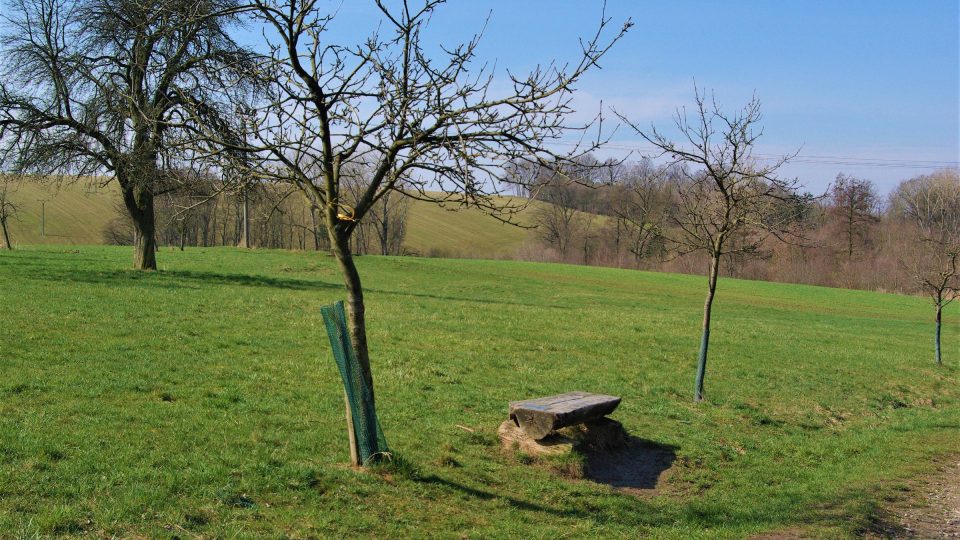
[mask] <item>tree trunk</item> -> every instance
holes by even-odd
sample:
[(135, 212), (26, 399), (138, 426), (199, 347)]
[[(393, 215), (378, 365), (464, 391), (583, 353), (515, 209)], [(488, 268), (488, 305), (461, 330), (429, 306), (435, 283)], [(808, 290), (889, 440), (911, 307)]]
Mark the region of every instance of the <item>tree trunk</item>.
[(355, 353), (362, 369), (363, 375), (368, 385), (373, 389), (373, 380), (370, 367), (365, 325), (365, 308), (361, 280), (349, 248), (349, 242), (347, 238), (338, 234), (333, 247), (333, 251), (341, 271), (348, 294), (347, 315), (351, 341)]
[(390, 254), (389, 245), (389, 218), (388, 214), (389, 210), (387, 210), (385, 202), (384, 214), (380, 229), (381, 255), (386, 256)]
[(311, 205), (310, 212), (311, 212), (312, 228), (313, 237), (314, 241), (314, 245), (315, 251), (320, 251), (320, 239), (316, 213), (317, 209), (316, 205)]
[[(347, 321), (351, 344), (365, 382), (370, 390), (369, 398), (372, 403), (361, 403), (361, 411), (375, 411), (374, 387), (368, 352), (365, 322), (365, 308), (361, 281), (349, 247), (349, 235), (332, 227), (328, 227), (332, 252), (336, 258), (347, 290)], [(376, 452), (379, 447), (376, 430), (376, 418), (364, 418), (364, 424), (371, 427), (366, 434), (356, 433), (349, 433), (351, 449), (351, 459), (358, 459), (360, 453), (357, 449), (357, 437), (367, 435), (366, 444)], [(355, 461), (353, 465), (364, 465)]]
[(239, 244), (238, 242), (239, 247), (246, 248), (251, 248), (250, 235), (249, 212), (249, 198), (246, 190), (243, 191), (242, 210), (242, 221), (240, 233), (241, 237)]
[(703, 400), (704, 392), (704, 380), (706, 369), (709, 342), (712, 304), (715, 296), (719, 266), (719, 255), (712, 255), (708, 286), (708, 294), (705, 301), (701, 342), (698, 359), (698, 366), (696, 378), (695, 402), (699, 402)]
[(942, 366), (941, 343), (941, 335), (942, 313), (942, 305), (938, 304), (936, 307), (936, 318), (935, 341), (935, 358), (938, 366)]
[(144, 186), (147, 182), (144, 180), (132, 185), (121, 186), (124, 202), (135, 228), (134, 244), (134, 268), (141, 270), (156, 270), (156, 248), (154, 202), (154, 195), (148, 187)]
[(13, 250), (12, 244), (11, 244), (8, 232), (7, 221), (6, 217), (5, 219), (0, 219), (0, 227), (2, 227), (3, 236), (4, 236), (5, 245), (8, 250)]
[(359, 454), (359, 450), (357, 446), (357, 441), (353, 421), (349, 397), (345, 389), (344, 393), (345, 411), (349, 444), (350, 458), (351, 465), (356, 466), (361, 466), (362, 464)]
[(616, 258), (617, 262), (617, 268), (623, 268), (623, 260), (621, 254), (621, 250), (620, 246), (621, 242), (621, 220), (619, 217), (616, 222), (615, 249)]
[(852, 209), (851, 214), (847, 227), (848, 253), (848, 261), (852, 260), (853, 246), (853, 226)]

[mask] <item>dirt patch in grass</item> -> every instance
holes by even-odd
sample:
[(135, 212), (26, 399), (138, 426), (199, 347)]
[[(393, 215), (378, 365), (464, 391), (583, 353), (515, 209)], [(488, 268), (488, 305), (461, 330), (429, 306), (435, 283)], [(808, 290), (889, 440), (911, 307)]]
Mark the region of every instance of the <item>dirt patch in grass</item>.
[(778, 531), (752, 536), (749, 540), (800, 540), (812, 538), (811, 534), (799, 528), (791, 528)]
[[(960, 457), (955, 456), (942, 461), (937, 473), (911, 482), (902, 489), (903, 496), (898, 496), (882, 507), (871, 517), (869, 524), (856, 536), (870, 540), (889, 539), (919, 539), (928, 540), (960, 539)], [(822, 537), (814, 529), (789, 528), (753, 536), (750, 540), (793, 540)]]
[(945, 461), (938, 472), (915, 483), (911, 489), (917, 496), (895, 501), (883, 509), (880, 517), (864, 536), (868, 538), (912, 538), (935, 539), (960, 539), (960, 458), (955, 456)]

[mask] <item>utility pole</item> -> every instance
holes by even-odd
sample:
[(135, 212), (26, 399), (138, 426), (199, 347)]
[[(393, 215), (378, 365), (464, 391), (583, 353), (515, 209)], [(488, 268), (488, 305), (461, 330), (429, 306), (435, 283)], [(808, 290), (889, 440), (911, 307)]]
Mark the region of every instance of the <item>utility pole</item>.
[(37, 199), (41, 204), (41, 236), (45, 238), (45, 205), (46, 199)]

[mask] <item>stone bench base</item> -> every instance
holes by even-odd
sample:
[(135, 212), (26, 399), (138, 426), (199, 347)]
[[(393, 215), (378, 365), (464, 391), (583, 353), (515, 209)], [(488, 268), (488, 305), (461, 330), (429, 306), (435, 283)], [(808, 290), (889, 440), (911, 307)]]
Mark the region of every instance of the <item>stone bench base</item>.
[(607, 418), (601, 418), (596, 420), (560, 429), (541, 439), (535, 439), (527, 434), (512, 420), (504, 421), (497, 430), (502, 449), (508, 453), (521, 452), (532, 457), (556, 456), (584, 449), (603, 450), (621, 448), (627, 444), (628, 436), (622, 425), (618, 422)]

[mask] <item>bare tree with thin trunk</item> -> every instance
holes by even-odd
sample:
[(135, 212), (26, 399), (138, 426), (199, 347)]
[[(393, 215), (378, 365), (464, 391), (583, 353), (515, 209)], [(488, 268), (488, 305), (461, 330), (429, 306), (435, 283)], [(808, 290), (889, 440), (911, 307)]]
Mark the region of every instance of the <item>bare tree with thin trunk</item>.
[(166, 163), (175, 158), (171, 138), (183, 118), (202, 119), (205, 108), (199, 106), (236, 87), (241, 74), (250, 70), (249, 54), (228, 35), (238, 4), (232, 0), (12, 0), (4, 4), (5, 29), (0, 39), (0, 46), (5, 60), (0, 79), (0, 133), (5, 150), (16, 155), (18, 170), (40, 173), (100, 174), (116, 180), (136, 232), (134, 266), (139, 269), (156, 269), (154, 198), (167, 189)]
[(239, 189), (238, 196), (239, 228), (237, 247), (242, 248), (252, 248), (250, 232), (250, 209), (249, 200), (251, 187), (249, 186), (244, 186)]
[(13, 245), (10, 239), (9, 230), (9, 223), (10, 219), (16, 219), (19, 208), (12, 200), (13, 193), (16, 191), (16, 183), (20, 181), (18, 176), (6, 174), (0, 174), (0, 229), (2, 229), (3, 238), (6, 249), (13, 250)]
[[(262, 96), (238, 117), (238, 123), (251, 142), (241, 149), (260, 158), (257, 172), (262, 178), (293, 184), (321, 209), (323, 222), (346, 288), (350, 340), (367, 386), (374, 388), (367, 338), (365, 294), (349, 243), (365, 217), (377, 203), (392, 192), (448, 206), (475, 206), (507, 222), (522, 207), (497, 196), (505, 162), (513, 160), (561, 164), (571, 160), (551, 150), (551, 143), (571, 132), (566, 124), (574, 85), (626, 31), (629, 22), (607, 39), (609, 19), (603, 19), (595, 36), (583, 42), (582, 56), (570, 64), (540, 66), (523, 77), (508, 73), (507, 90), (501, 92), (490, 66), (475, 66), (479, 34), (459, 45), (441, 46), (429, 41), (426, 30), (432, 16), (444, 3), (439, 0), (405, 1), (397, 4), (373, 1), (380, 21), (354, 42), (328, 40), (328, 29), (339, 22), (326, 4), (315, 0), (254, 0), (255, 18), (266, 26), (272, 64), (261, 71), (269, 85)], [(360, 165), (371, 167), (361, 194), (348, 202), (344, 172)], [(237, 149), (238, 144), (206, 132), (210, 146)], [(592, 139), (572, 152), (575, 156), (594, 149), (601, 141)], [(360, 408), (373, 410), (372, 402)]]
[(549, 194), (548, 201), (540, 201), (533, 214), (535, 220), (538, 235), (544, 243), (556, 249), (561, 260), (567, 260), (570, 254), (571, 247), (574, 241), (587, 226), (586, 215), (576, 210), (575, 193), (577, 186), (569, 180), (561, 178), (555, 178), (539, 186), (540, 194)]
[(537, 192), (537, 187), (541, 182), (544, 171), (542, 167), (535, 163), (530, 163), (524, 160), (512, 160), (505, 165), (504, 169), (504, 173), (506, 177), (510, 178), (509, 186), (515, 196), (523, 198), (532, 198)]
[(943, 308), (960, 296), (960, 172), (953, 169), (912, 179), (900, 184), (891, 196), (891, 202), (894, 212), (913, 226), (915, 242), (902, 259), (919, 288), (930, 297), (935, 309), (935, 362), (942, 366), (941, 333)]
[(846, 175), (841, 173), (836, 177), (836, 181), (831, 188), (828, 203), (828, 214), (839, 228), (845, 240), (845, 244), (848, 260), (852, 260), (857, 245), (866, 245), (870, 229), (879, 222), (880, 198), (873, 183), (868, 180)]
[[(411, 199), (404, 194), (404, 181), (400, 180), (393, 190), (388, 191), (375, 203), (358, 223), (354, 235), (354, 252), (360, 254), (377, 252), (381, 255), (399, 255), (402, 251), (402, 245), (406, 232), (406, 222)], [(361, 164), (355, 167), (345, 167), (341, 175), (341, 180), (346, 196), (345, 205), (350, 211), (363, 196), (369, 188), (367, 180), (374, 172), (370, 164)]]
[(375, 230), (379, 243), (381, 255), (400, 255), (403, 251), (403, 243), (406, 233), (406, 223), (411, 200), (399, 191), (393, 191), (384, 195), (370, 210), (368, 216)]
[(617, 227), (623, 227), (628, 250), (638, 263), (651, 254), (658, 240), (663, 237), (666, 220), (670, 207), (670, 194), (667, 182), (668, 172), (665, 167), (656, 167), (648, 160), (643, 160), (628, 171), (623, 177), (618, 186), (621, 190), (612, 202), (612, 208), (617, 220)]
[(742, 109), (731, 115), (723, 112), (714, 99), (695, 89), (696, 108), (691, 118), (684, 110), (677, 111), (675, 124), (684, 143), (677, 144), (654, 127), (649, 132), (631, 124), (637, 133), (661, 152), (657, 157), (669, 156), (673, 165), (681, 164), (675, 195), (678, 203), (671, 220), (680, 233), (670, 238), (680, 253), (704, 252), (709, 256), (708, 289), (704, 306), (701, 343), (698, 357), (695, 387), (695, 401), (704, 400), (704, 386), (711, 326), (711, 316), (722, 259), (727, 256), (757, 251), (764, 241), (771, 237), (787, 240), (791, 237), (794, 217), (791, 207), (795, 199), (796, 181), (779, 178), (776, 172), (793, 156), (786, 156), (767, 163), (752, 154), (758, 138), (762, 135), (760, 101), (755, 97)]

